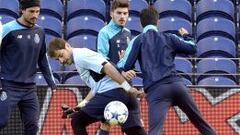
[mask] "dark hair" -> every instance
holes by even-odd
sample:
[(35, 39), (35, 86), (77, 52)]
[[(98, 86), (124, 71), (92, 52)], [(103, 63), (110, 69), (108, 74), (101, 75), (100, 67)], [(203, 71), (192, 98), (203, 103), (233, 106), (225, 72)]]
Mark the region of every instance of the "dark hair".
[(49, 57), (56, 57), (55, 54), (56, 56), (55, 52), (62, 49), (66, 49), (65, 48), (66, 41), (64, 39), (60, 38), (56, 38), (54, 39), (49, 43), (48, 48), (48, 52), (47, 52)]
[(113, 0), (111, 7), (111, 11), (113, 11), (118, 8), (128, 8), (129, 6), (128, 0)]
[(159, 16), (159, 15), (156, 9), (152, 7), (147, 7), (149, 8), (143, 9), (140, 13), (140, 19), (142, 27), (144, 27), (148, 25), (154, 25), (156, 26), (158, 22)]
[(39, 6), (40, 8), (40, 1), (38, 0), (20, 0), (20, 9), (23, 10), (27, 8), (34, 7), (35, 6)]

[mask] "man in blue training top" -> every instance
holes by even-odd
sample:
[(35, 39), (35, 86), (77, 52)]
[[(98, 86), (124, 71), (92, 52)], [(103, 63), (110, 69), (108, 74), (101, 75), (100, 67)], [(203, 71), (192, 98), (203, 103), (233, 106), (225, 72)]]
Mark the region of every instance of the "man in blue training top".
[(127, 71), (133, 68), (134, 65), (137, 59), (138, 60), (141, 68), (145, 93), (147, 94), (148, 112), (149, 128), (148, 135), (161, 135), (165, 118), (168, 111), (170, 107), (176, 105), (186, 114), (190, 120), (199, 131), (204, 135), (215, 135), (215, 132), (207, 123), (202, 117), (202, 116), (190, 94), (189, 89), (185, 86), (183, 81), (177, 74), (174, 63), (174, 59), (177, 53), (181, 53), (188, 54), (192, 54), (196, 53), (196, 46), (192, 39), (184, 28), (179, 29), (179, 32), (182, 37), (180, 37), (174, 34), (158, 32), (157, 26), (159, 15), (157, 11), (153, 8), (148, 8), (143, 10), (140, 14), (140, 18), (143, 28), (143, 33), (139, 35), (131, 41), (129, 47), (128, 47), (124, 56), (120, 61), (118, 66), (123, 67), (123, 70)]
[[(110, 13), (111, 18), (110, 22), (99, 31), (97, 43), (97, 52), (101, 54), (110, 61), (116, 65), (119, 61), (124, 55), (129, 42), (130, 42), (131, 38), (131, 34), (130, 30), (125, 27), (126, 23), (127, 23), (129, 15), (129, 4), (128, 0), (113, 0), (111, 4)], [(108, 135), (107, 130), (109, 130), (109, 128), (107, 124), (101, 124), (101, 129), (104, 129), (99, 131), (99, 135)], [(130, 70), (126, 72), (133, 77), (136, 76), (134, 70)]]
[(0, 130), (6, 126), (11, 111), (13, 107), (18, 106), (20, 111), (21, 117), (24, 127), (24, 135), (36, 135), (38, 130), (39, 108), (39, 104), (37, 96), (35, 81), (35, 77), (38, 65), (44, 76), (49, 86), (54, 90), (56, 87), (51, 70), (49, 66), (46, 54), (45, 34), (43, 29), (36, 25), (35, 25), (40, 12), (40, 0), (20, 0), (21, 12), (21, 17), (4, 25), (3, 26), (2, 40), (1, 49), (1, 77), (2, 89), (0, 92)]
[[(112, 101), (117, 100), (123, 102), (127, 107), (129, 111), (129, 115), (127, 120), (122, 126), (124, 132), (128, 135), (146, 135), (146, 133), (142, 126), (141, 126), (139, 109), (137, 101), (135, 97), (142, 96), (143, 92), (137, 90), (129, 85), (129, 84), (111, 63), (106, 60), (102, 55), (90, 50), (86, 48), (72, 48), (64, 39), (57, 38), (49, 43), (48, 52), (49, 56), (58, 60), (63, 64), (74, 64), (81, 78), (91, 89), (92, 97), (90, 101), (78, 111), (71, 116), (72, 120), (71, 122), (73, 130), (75, 135), (87, 135), (86, 127), (90, 124), (97, 121), (104, 120), (104, 109), (107, 104)], [(139, 110), (136, 114), (131, 110)]]

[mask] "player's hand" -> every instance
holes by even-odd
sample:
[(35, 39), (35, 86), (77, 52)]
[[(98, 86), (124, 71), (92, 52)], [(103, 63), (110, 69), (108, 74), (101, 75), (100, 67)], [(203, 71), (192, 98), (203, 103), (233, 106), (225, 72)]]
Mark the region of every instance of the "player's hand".
[(133, 70), (127, 70), (129, 71), (124, 72), (126, 71), (122, 71), (121, 73), (125, 79), (130, 80), (135, 77), (136, 77), (136, 72)]
[(62, 118), (65, 118), (63, 119), (67, 118), (71, 118), (71, 117), (76, 111), (67, 105), (66, 104), (62, 104), (62, 109), (63, 113)]
[(181, 27), (178, 31), (181, 36), (188, 35), (189, 34), (187, 30), (186, 29), (182, 27), (182, 29)]
[(145, 95), (144, 91), (140, 91), (133, 87), (131, 87), (131, 88), (128, 92), (132, 94), (136, 97), (141, 99), (141, 98), (145, 97)]

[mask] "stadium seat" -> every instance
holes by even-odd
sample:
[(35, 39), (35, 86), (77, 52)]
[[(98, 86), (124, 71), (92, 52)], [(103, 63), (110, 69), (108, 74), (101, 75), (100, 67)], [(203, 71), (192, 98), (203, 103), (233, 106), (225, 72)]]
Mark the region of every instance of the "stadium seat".
[(15, 18), (11, 16), (3, 14), (0, 14), (0, 20), (2, 24), (5, 24), (13, 20), (15, 20)]
[(183, 18), (171, 16), (172, 17), (169, 17), (161, 18), (159, 23), (158, 28), (161, 32), (167, 32), (174, 33), (174, 34), (178, 33), (178, 29), (180, 29), (182, 27), (186, 29), (191, 35), (192, 33), (192, 26), (191, 22), (190, 22), (187, 20)]
[(83, 34), (85, 35), (78, 35), (73, 37), (69, 39), (68, 40), (68, 41), (72, 47), (81, 48), (88, 48), (92, 50), (96, 51), (97, 47), (96, 46), (97, 40), (96, 42), (97, 37), (93, 35)]
[(53, 16), (59, 19), (60, 20), (62, 20), (63, 12), (64, 12), (63, 8), (63, 4), (61, 0), (42, 0), (40, 1), (41, 7), (41, 14), (45, 15), (45, 14)]
[(62, 64), (59, 64), (61, 63), (56, 60), (52, 58), (48, 58), (49, 63), (53, 72), (57, 71), (61, 71), (62, 69)]
[(54, 36), (49, 34), (45, 34), (45, 41), (48, 48), (48, 46), (49, 42), (53, 40), (53, 39), (57, 37)]
[(192, 81), (184, 77), (182, 77), (183, 81), (185, 85), (193, 85), (193, 83), (191, 82)]
[(236, 31), (235, 24), (231, 21), (227, 19), (220, 17), (210, 17), (205, 19), (204, 19), (200, 21), (197, 25), (197, 40), (200, 40), (206, 37), (210, 36), (214, 36), (218, 35), (219, 36), (223, 36), (228, 38), (234, 41), (235, 41), (235, 37)]
[(198, 22), (203, 19), (210, 17), (212, 17), (219, 16), (224, 17), (232, 21), (234, 20), (234, 13), (235, 9), (234, 8), (234, 4), (229, 0), (202, 0), (198, 2), (196, 6), (196, 10), (197, 22)]
[(129, 15), (132, 16), (139, 16), (140, 13), (142, 9), (144, 9), (148, 7), (148, 3), (144, 0), (129, 0)]
[(67, 39), (68, 39), (74, 36), (81, 34), (90, 34), (96, 36), (97, 36), (99, 31), (104, 25), (104, 21), (96, 17), (90, 16), (78, 16), (73, 18), (67, 22)]
[(106, 6), (104, 1), (102, 0), (70, 0), (69, 2), (68, 0), (67, 11), (67, 20), (69, 20), (75, 17), (80, 16), (84, 16), (88, 15), (97, 17), (105, 21), (106, 11)]
[(154, 2), (154, 5), (153, 5), (156, 9), (160, 15), (160, 18), (162, 18), (170, 16), (175, 16), (182, 17), (188, 20), (189, 21), (191, 21), (192, 15), (192, 7), (191, 3), (187, 0), (156, 0), (158, 1)]
[(197, 57), (202, 57), (217, 56), (221, 56), (231, 58), (235, 58), (236, 56), (236, 47), (235, 43), (231, 40), (225, 37), (217, 36), (210, 36), (205, 38), (204, 38), (198, 41), (197, 44), (197, 49), (198, 49), (197, 53)]
[(47, 15), (40, 15), (38, 20), (37, 24), (43, 27), (45, 31), (46, 34), (49, 34), (53, 36), (60, 37), (62, 36), (62, 24), (60, 20), (55, 17)]
[(83, 81), (78, 73), (70, 73), (68, 74), (67, 74), (65, 79), (64, 84), (68, 84), (77, 85), (86, 86), (85, 82), (83, 82)]
[[(196, 70), (199, 75), (198, 74), (197, 80), (198, 82), (204, 78), (208, 76), (211, 76), (215, 74), (221, 74), (222, 76), (226, 76), (225, 75), (229, 78), (235, 81), (236, 81), (236, 79), (235, 75), (230, 75), (232, 74), (236, 74), (237, 72), (237, 67), (235, 62), (229, 59), (228, 59), (221, 57), (210, 57), (207, 59), (203, 59), (198, 62), (196, 66), (197, 67)], [(210, 75), (207, 75), (208, 74)]]
[(131, 16), (128, 18), (128, 22), (126, 23), (126, 27), (131, 30), (131, 34), (134, 36), (136, 36), (141, 33), (143, 29), (140, 22), (140, 18), (135, 16)]
[[(42, 73), (37, 73), (35, 77), (36, 86), (37, 85), (47, 85), (47, 83)], [(54, 79), (56, 80), (54, 80), (56, 84), (60, 84), (60, 80), (59, 82), (60, 76), (56, 75), (58, 74), (52, 74), (54, 75)]]
[(176, 69), (178, 73), (181, 73), (181, 76), (187, 79), (191, 82), (192, 80), (191, 76), (192, 70), (193, 67), (191, 62), (185, 58), (181, 57), (176, 57), (174, 61)]
[(5, 14), (11, 16), (15, 18), (18, 18), (19, 12), (19, 1), (17, 0), (0, 0), (0, 14)]
[(218, 86), (221, 85), (230, 85), (232, 86), (237, 85), (236, 82), (235, 82), (227, 77), (221, 76), (209, 76), (211, 77), (207, 77), (203, 79), (198, 82), (198, 85), (205, 85), (209, 86), (214, 85)]

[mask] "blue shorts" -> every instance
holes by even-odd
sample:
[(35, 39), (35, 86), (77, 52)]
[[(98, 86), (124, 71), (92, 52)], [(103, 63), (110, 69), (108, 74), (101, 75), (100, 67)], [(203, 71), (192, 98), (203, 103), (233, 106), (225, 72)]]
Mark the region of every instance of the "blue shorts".
[(127, 120), (122, 126), (123, 129), (138, 126), (142, 127), (140, 120), (140, 112), (138, 102), (136, 98), (132, 95), (128, 93), (124, 90), (120, 88), (118, 88), (102, 93), (96, 94), (85, 107), (84, 106), (81, 110), (90, 116), (99, 120), (105, 121), (104, 120), (104, 109), (105, 107), (109, 102), (117, 100), (123, 102), (127, 107), (129, 111), (129, 115)]

